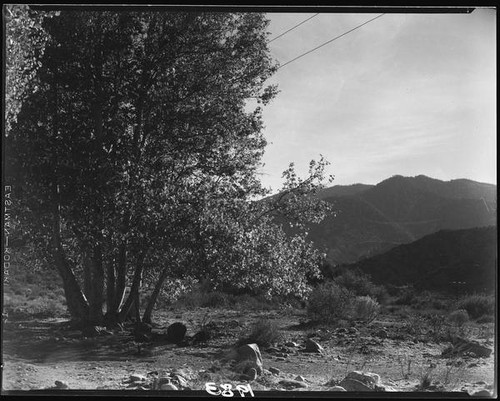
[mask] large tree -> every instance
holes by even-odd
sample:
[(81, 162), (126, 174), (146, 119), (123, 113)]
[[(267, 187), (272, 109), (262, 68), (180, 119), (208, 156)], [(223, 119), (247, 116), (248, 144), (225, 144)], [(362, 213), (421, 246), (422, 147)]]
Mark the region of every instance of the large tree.
[[(198, 277), (208, 275), (215, 281), (236, 265), (240, 271), (261, 265), (260, 275), (247, 275), (244, 282), (249, 283), (253, 276), (269, 294), (271, 288), (290, 287), (274, 279), (263, 280), (280, 266), (289, 270), (312, 254), (304, 240), (297, 239), (291, 248), (278, 225), (271, 225), (272, 210), (259, 208), (251, 199), (265, 194), (256, 174), (266, 143), (262, 133), (261, 109), (276, 93), (275, 87), (265, 87), (265, 81), (277, 68), (269, 55), (266, 42), (267, 20), (259, 13), (126, 12), (62, 11), (59, 16), (45, 20), (43, 26), (50, 38), (40, 59), (37, 87), (25, 101), (7, 141), (7, 165), (17, 198), (22, 202), (23, 229), (37, 242), (43, 258), (60, 272), (72, 317), (93, 324), (121, 321), (138, 308), (141, 281), (145, 272), (157, 281), (155, 294), (145, 313), (145, 320), (151, 320), (151, 311), (166, 275), (181, 276), (187, 272)], [(223, 250), (232, 257), (233, 265), (224, 264), (213, 255)], [(279, 246), (271, 252), (262, 246), (272, 238)], [(259, 106), (248, 111), (248, 99), (256, 100)], [(303, 185), (295, 185), (288, 193), (299, 193)], [(281, 263), (288, 257), (295, 261), (291, 264)], [(127, 283), (132, 288), (125, 298)], [(303, 274), (313, 270), (311, 265)]]

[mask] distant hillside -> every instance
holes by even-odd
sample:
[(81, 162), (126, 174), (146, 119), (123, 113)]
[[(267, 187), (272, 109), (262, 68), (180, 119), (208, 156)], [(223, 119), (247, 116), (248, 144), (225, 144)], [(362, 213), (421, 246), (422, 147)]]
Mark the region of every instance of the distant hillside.
[(321, 190), (317, 195), (318, 198), (323, 199), (334, 197), (345, 196), (350, 196), (359, 194), (373, 187), (373, 185), (361, 184), (354, 184), (352, 185), (338, 185)]
[(328, 217), (321, 224), (310, 226), (310, 238), (320, 248), (326, 251), (330, 262), (334, 264), (354, 263), (362, 258), (382, 253), (398, 245), (412, 242), (426, 235), (445, 229), (460, 229), (496, 225), (496, 186), (463, 179), (445, 182), (421, 175), (416, 177), (394, 176), (374, 186), (359, 184), (351, 186), (335, 186), (324, 190), (317, 195), (326, 201), (333, 203), (338, 213), (336, 217)]
[(497, 231), (495, 226), (460, 230), (444, 230), (424, 237), (410, 244), (401, 245), (383, 254), (372, 257), (347, 266), (349, 268), (356, 268), (370, 275), (375, 283), (402, 285), (411, 284), (420, 289), (436, 290), (443, 291), (460, 290), (466, 292), (494, 292), (496, 283), (497, 259)]

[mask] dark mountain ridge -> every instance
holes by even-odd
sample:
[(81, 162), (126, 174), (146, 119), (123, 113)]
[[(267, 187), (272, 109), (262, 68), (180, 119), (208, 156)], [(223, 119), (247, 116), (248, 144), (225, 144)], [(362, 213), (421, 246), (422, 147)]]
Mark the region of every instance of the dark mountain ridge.
[(337, 212), (337, 217), (329, 216), (321, 223), (310, 227), (309, 238), (321, 249), (326, 251), (330, 263), (335, 264), (353, 263), (363, 258), (382, 253), (398, 245), (412, 242), (427, 235), (445, 229), (453, 230), (496, 225), (496, 186), (464, 179), (451, 180), (446, 182), (421, 175), (416, 177), (405, 177), (396, 175), (374, 186), (361, 184), (350, 186), (336, 186), (324, 189), (316, 196), (333, 204)]
[(374, 256), (346, 266), (350, 269), (358, 269), (365, 273), (369, 274), (375, 283), (390, 284), (400, 286), (409, 284), (419, 289), (433, 290), (449, 292), (494, 292), (496, 283), (497, 261), (497, 227), (486, 227), (458, 230), (442, 230), (424, 237), (412, 243), (398, 246), (383, 254)]

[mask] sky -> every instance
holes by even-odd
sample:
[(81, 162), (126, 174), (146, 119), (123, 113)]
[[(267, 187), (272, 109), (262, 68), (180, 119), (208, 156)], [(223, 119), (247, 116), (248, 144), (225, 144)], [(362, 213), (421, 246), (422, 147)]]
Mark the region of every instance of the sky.
[[(283, 171), (294, 161), (298, 174), (306, 176), (310, 159), (319, 159), (321, 154), (331, 163), (327, 172), (336, 178), (331, 185), (348, 185), (356, 183), (375, 184), (397, 174), (405, 176), (425, 175), (446, 181), (461, 178), (496, 184), (496, 9), (476, 9), (472, 14), (387, 14), (311, 53), (279, 69), (266, 83), (279, 85), (280, 93), (264, 110), (263, 117), (268, 144), (260, 171), (262, 183), (275, 192), (281, 187)], [(321, 13), (284, 36), (269, 43), (271, 54), (281, 65), (325, 42), (379, 15), (367, 13), (352, 14)], [(270, 40), (316, 13), (268, 13)]]

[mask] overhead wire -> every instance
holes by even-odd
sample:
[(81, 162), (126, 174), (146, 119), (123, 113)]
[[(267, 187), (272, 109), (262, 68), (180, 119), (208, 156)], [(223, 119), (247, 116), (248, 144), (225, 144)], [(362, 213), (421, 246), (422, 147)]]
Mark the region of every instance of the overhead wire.
[(298, 27), (311, 19), (320, 14), (318, 13), (317, 13), (303, 21), (289, 29), (276, 37), (268, 41), (267, 43), (270, 43), (285, 35)]
[(308, 51), (300, 55), (289, 61), (278, 67), (278, 69), (280, 69), (285, 66), (303, 57), (308, 54), (309, 54), (330, 43), (352, 32), (357, 29), (358, 29), (367, 24), (381, 17), (386, 14), (383, 13), (347, 31), (339, 35)]

